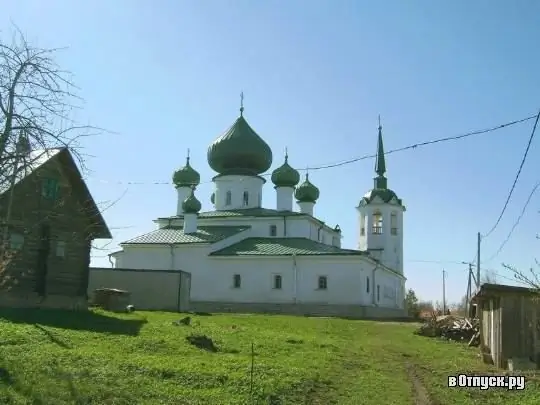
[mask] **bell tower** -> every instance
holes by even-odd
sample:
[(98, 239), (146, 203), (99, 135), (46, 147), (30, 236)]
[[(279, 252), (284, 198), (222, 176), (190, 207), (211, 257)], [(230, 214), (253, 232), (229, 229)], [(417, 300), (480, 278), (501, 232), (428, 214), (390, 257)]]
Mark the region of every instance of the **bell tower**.
[(394, 191), (388, 188), (387, 180), (385, 176), (386, 168), (381, 124), (379, 117), (378, 140), (375, 167), (374, 187), (362, 197), (357, 207), (359, 218), (359, 238), (358, 249), (368, 251), (385, 265), (403, 275), (403, 215), (405, 207)]

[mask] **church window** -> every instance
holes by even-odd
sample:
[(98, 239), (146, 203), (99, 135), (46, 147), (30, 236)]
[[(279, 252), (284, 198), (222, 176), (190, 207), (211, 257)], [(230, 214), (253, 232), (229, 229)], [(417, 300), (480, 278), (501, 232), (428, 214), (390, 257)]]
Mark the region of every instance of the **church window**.
[(277, 226), (275, 225), (270, 225), (270, 236), (275, 236), (273, 237), (277, 236)]
[(327, 288), (327, 277), (325, 276), (319, 276), (318, 281), (318, 289), (322, 290), (326, 290)]
[(361, 229), (360, 235), (361, 233), (361, 236), (364, 236), (365, 234), (365, 229), (363, 226)]
[(366, 277), (366, 293), (369, 293), (370, 291), (370, 278), (368, 277)]
[(382, 234), (383, 232), (383, 218), (381, 213), (376, 211), (373, 215), (373, 220), (372, 233), (375, 234)]
[(65, 241), (64, 241), (59, 240), (55, 241), (55, 253), (56, 257), (64, 257), (65, 255), (66, 244)]
[(258, 195), (258, 206), (261, 207), (262, 205), (262, 197), (260, 192)]
[(233, 278), (233, 287), (236, 288), (240, 288), (241, 286), (241, 276), (239, 274), (235, 274)]
[(249, 193), (246, 191), (244, 191), (243, 194), (243, 204), (244, 206), (248, 206), (249, 204)]
[(380, 285), (377, 285), (377, 301), (380, 301)]
[(225, 205), (228, 206), (232, 204), (232, 195), (231, 191), (227, 191), (226, 194), (226, 198)]
[(15, 250), (21, 250), (23, 246), (24, 242), (24, 235), (16, 233), (12, 233), (9, 237), (9, 243), (10, 249)]
[(280, 275), (274, 275), (274, 289), (281, 289), (282, 287), (282, 276)]
[(393, 213), (392, 211), (390, 219), (391, 225), (391, 234), (393, 235), (397, 235), (398, 232), (396, 231), (398, 230), (397, 225), (397, 215), (394, 211)]

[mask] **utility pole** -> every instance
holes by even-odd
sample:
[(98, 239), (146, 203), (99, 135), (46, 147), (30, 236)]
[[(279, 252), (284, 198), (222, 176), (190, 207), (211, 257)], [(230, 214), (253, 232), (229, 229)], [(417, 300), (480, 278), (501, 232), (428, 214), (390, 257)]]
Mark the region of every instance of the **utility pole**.
[(468, 316), (469, 312), (470, 303), (472, 290), (471, 292), (472, 286), (471, 280), (472, 276), (472, 265), (473, 264), (469, 263), (468, 272), (468, 280), (466, 298), (465, 306), (466, 312), (466, 316)]
[(443, 284), (442, 283), (443, 288), (443, 315), (446, 315), (446, 299), (445, 284), (446, 272), (443, 268), (442, 273), (443, 280), (442, 278)]
[(479, 290), (481, 281), (480, 280), (480, 270), (481, 254), (480, 256), (481, 250), (481, 236), (480, 232), (478, 232), (477, 237), (477, 273), (476, 282), (477, 290), (478, 288)]

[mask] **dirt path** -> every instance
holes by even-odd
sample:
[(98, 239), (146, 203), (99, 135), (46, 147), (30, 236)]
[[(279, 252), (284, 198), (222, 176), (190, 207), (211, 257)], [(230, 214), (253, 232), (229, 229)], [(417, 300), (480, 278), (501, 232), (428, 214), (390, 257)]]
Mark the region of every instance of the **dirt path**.
[(430, 399), (428, 392), (423, 384), (416, 371), (415, 366), (407, 362), (407, 372), (411, 381), (413, 389), (414, 399), (414, 405), (434, 405)]

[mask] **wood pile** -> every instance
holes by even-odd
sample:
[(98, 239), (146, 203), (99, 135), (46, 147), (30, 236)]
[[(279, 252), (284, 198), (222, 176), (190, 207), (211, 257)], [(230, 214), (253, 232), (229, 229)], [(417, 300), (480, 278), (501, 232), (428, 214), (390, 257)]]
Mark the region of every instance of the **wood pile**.
[(443, 316), (433, 316), (424, 323), (415, 333), (418, 335), (430, 337), (438, 337), (453, 341), (468, 342), (468, 346), (478, 346), (480, 342), (480, 331), (478, 319), (471, 319), (450, 315)]

